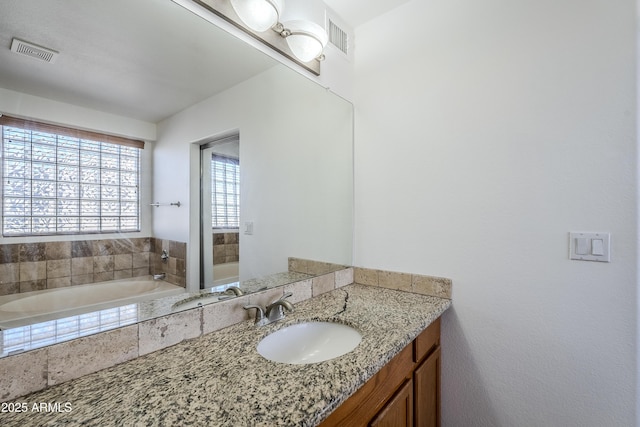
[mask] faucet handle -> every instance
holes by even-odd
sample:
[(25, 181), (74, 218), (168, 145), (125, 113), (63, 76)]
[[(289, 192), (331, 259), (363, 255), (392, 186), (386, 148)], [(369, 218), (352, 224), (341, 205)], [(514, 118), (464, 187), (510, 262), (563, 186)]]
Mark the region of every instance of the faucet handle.
[(246, 310), (252, 309), (256, 308), (255, 324), (261, 324), (265, 323), (265, 314), (263, 308), (257, 305), (247, 305), (242, 307)]
[(285, 299), (290, 297), (294, 294), (292, 292), (288, 292), (281, 297), (274, 301), (272, 304), (276, 302), (285, 300)]
[(294, 306), (288, 301), (284, 299), (292, 295), (290, 294), (284, 296), (268, 306), (267, 305), (266, 312), (266, 316), (269, 323), (274, 322), (283, 319), (285, 316), (285, 309), (290, 312), (294, 310)]

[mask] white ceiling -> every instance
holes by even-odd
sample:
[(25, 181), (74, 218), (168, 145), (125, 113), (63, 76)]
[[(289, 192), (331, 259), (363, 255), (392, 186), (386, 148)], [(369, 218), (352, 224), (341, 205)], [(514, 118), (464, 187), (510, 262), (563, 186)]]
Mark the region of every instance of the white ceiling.
[(334, 11), (349, 25), (354, 28), (407, 2), (410, 0), (324, 0), (325, 4)]
[[(169, 0), (67, 0), (61, 1), (39, 0), (1, 0), (0, 5), (0, 87), (85, 107), (155, 123), (275, 65), (275, 61)], [(54, 63), (47, 63), (11, 52), (10, 48), (13, 36), (61, 52)]]
[[(186, 10), (170, 0), (0, 0), (0, 87), (11, 90), (154, 123), (245, 80), (275, 65), (276, 61)], [(409, 0), (325, 0), (326, 4), (353, 28)], [(12, 53), (9, 48), (14, 37), (61, 52), (53, 64)]]

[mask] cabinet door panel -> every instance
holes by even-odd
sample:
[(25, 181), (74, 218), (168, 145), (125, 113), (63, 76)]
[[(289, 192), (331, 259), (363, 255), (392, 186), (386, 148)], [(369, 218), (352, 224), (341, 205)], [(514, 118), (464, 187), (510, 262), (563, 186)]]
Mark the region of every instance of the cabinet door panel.
[(413, 426), (413, 384), (410, 379), (396, 394), (392, 399), (375, 418), (370, 424), (371, 427), (409, 427)]
[(420, 427), (440, 427), (440, 365), (441, 361), (440, 356), (441, 352), (439, 346), (414, 372), (415, 412), (415, 426)]
[(411, 344), (406, 347), (393, 359), (339, 407), (322, 423), (319, 427), (359, 427), (366, 426), (373, 417), (380, 412), (395, 391), (399, 389), (406, 379), (412, 379), (414, 365), (413, 360), (413, 345)]
[(415, 346), (415, 356), (414, 361), (419, 362), (432, 352), (439, 345), (440, 337), (440, 318), (438, 318), (426, 329), (418, 336), (414, 342)]

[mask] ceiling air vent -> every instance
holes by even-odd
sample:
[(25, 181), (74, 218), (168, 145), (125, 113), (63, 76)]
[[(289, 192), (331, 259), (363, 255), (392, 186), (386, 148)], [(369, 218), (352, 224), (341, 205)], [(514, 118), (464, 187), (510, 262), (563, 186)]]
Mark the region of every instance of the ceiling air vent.
[(347, 33), (333, 22), (334, 21), (328, 18), (328, 29), (329, 41), (341, 51), (348, 56), (348, 46), (349, 42)]
[(15, 38), (13, 38), (11, 47), (11, 51), (23, 55), (27, 56), (47, 62), (51, 63), (54, 62), (59, 52), (28, 42)]

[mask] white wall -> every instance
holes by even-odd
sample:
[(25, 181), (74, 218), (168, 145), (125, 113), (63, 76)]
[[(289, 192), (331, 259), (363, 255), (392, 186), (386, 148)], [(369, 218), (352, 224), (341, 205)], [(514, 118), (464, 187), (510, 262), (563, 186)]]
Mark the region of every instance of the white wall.
[(153, 233), (155, 237), (188, 242), (187, 285), (198, 287), (199, 231), (199, 185), (198, 146), (194, 143), (238, 131), (240, 136), (241, 186), (241, 222), (254, 221), (254, 235), (240, 234), (240, 272), (242, 280), (287, 270), (287, 257), (292, 256), (350, 264), (352, 252), (352, 202), (353, 198), (352, 151), (353, 112), (350, 104), (283, 66), (278, 66), (183, 111), (160, 123), (158, 129), (159, 138), (154, 148), (154, 200), (165, 202), (181, 201), (184, 205), (179, 208), (158, 208), (153, 211)]
[[(356, 118), (355, 160), (356, 198), (355, 265), (453, 278), (453, 308), (443, 316), (443, 426), (636, 426), (637, 288), (637, 153), (636, 148), (635, 1), (499, 0), (414, 0), (356, 29), (355, 94)], [(612, 233), (612, 263), (604, 264), (568, 260), (568, 231), (606, 231)]]
[(5, 89), (0, 87), (0, 113), (15, 116), (21, 118), (27, 118), (86, 130), (102, 132), (109, 134), (148, 141), (153, 141), (156, 137), (156, 124), (126, 117), (94, 110), (87, 108)]

